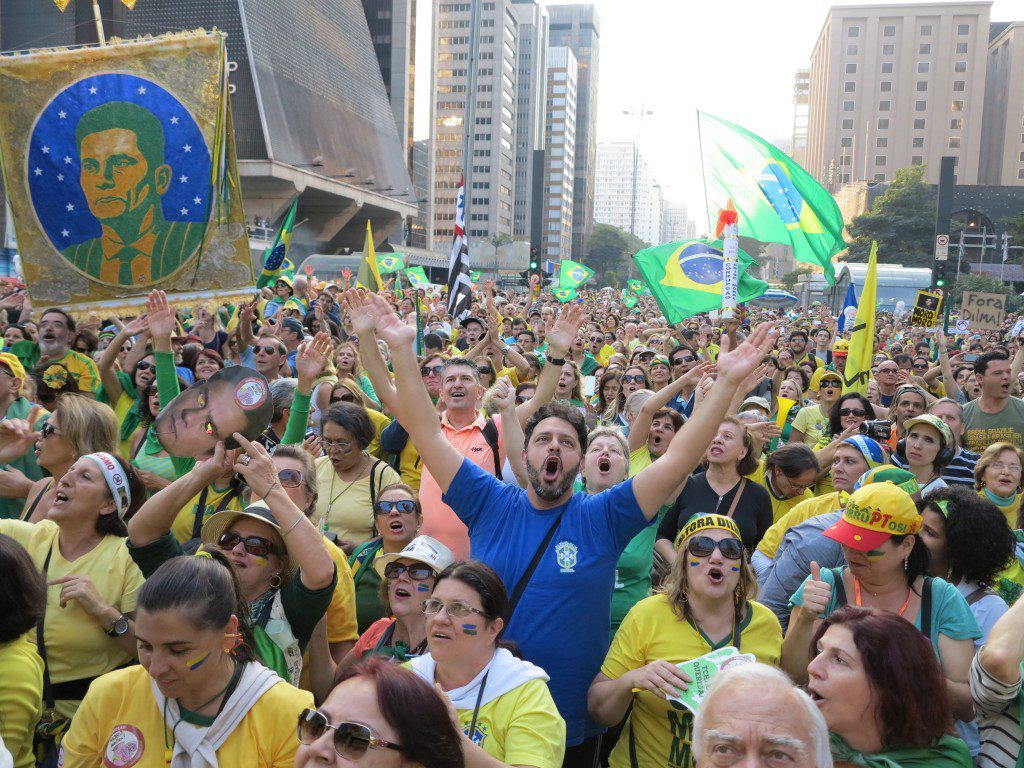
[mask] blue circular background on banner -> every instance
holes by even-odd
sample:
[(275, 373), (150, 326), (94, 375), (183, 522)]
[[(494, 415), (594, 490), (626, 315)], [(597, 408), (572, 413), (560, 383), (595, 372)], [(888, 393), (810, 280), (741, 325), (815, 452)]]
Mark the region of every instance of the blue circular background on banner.
[[(161, 208), (165, 222), (203, 224), (208, 220), (211, 200), (211, 156), (197, 123), (178, 99), (165, 89), (149, 80), (128, 74), (111, 73), (91, 76), (66, 87), (41, 112), (32, 133), (27, 161), (27, 172), (32, 203), (41, 226), (56, 250), (61, 251), (103, 236), (103, 227), (91, 210), (82, 186), (83, 170), (75, 132), (83, 117), (96, 108), (111, 102), (122, 102), (143, 108), (159, 121), (163, 136), (163, 164), (170, 168), (170, 181), (161, 199)], [(109, 175), (106, 183), (116, 192), (114, 176), (120, 169), (115, 157), (95, 172)], [(192, 248), (195, 239), (193, 235), (187, 241)], [(181, 264), (190, 254), (180, 254)]]

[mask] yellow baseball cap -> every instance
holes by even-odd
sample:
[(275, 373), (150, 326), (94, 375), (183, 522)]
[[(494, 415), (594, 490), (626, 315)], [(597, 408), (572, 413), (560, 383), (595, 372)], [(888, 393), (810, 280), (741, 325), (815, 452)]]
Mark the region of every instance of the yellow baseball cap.
[(822, 367), (816, 370), (810, 381), (809, 388), (812, 391), (818, 391), (822, 382), (827, 379), (833, 380), (839, 382), (840, 386), (843, 384), (843, 378), (838, 372)]
[(833, 345), (833, 357), (840, 356), (848, 356), (849, 348), (849, 340), (842, 338), (837, 338)]
[(26, 374), (23, 365), (17, 356), (8, 352), (0, 353), (0, 362), (8, 368), (13, 377), (21, 379), (23, 387)]
[(891, 537), (917, 534), (922, 524), (922, 517), (909, 493), (891, 482), (876, 482), (864, 485), (852, 493), (844, 509), (842, 518), (823, 532), (825, 536), (853, 549), (864, 552), (875, 549)]
[(728, 532), (739, 539), (743, 538), (735, 521), (725, 515), (712, 514), (698, 515), (688, 522), (678, 534), (675, 541), (675, 547), (678, 552), (683, 543), (695, 534), (708, 530), (723, 530)]

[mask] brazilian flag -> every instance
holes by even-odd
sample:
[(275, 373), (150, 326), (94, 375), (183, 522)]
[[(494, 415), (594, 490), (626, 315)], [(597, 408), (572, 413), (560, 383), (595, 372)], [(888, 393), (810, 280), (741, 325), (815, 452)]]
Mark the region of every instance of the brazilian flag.
[(470, 279), (474, 284), (479, 283), (482, 277), (482, 271), (478, 270), (474, 271), (471, 271), (470, 275)]
[(641, 280), (633, 279), (628, 280), (628, 289), (638, 296), (642, 295), (646, 291), (646, 287)]
[(561, 287), (572, 288), (579, 287), (587, 282), (595, 275), (593, 270), (583, 265), (568, 259), (562, 259), (559, 274), (559, 283)]
[(621, 296), (622, 303), (626, 308), (630, 309), (636, 305), (638, 301), (637, 296), (633, 293), (623, 289)]
[(377, 254), (377, 259), (378, 269), (381, 274), (391, 273), (405, 269), (405, 264), (403, 258), (404, 254), (396, 252), (390, 253)]
[[(674, 324), (697, 314), (722, 308), (723, 241), (697, 239), (666, 244), (641, 250), (633, 258), (644, 280), (668, 321)], [(768, 284), (747, 275), (747, 269), (756, 262), (741, 249), (739, 256), (738, 302), (749, 301), (763, 294), (768, 288)]]
[(577, 293), (574, 287), (561, 287), (554, 291), (554, 296), (559, 302), (564, 303), (574, 300), (577, 297)]
[(411, 285), (417, 289), (430, 287), (430, 282), (422, 266), (415, 266), (405, 269), (405, 271)]
[(297, 195), (293, 201), (276, 236), (273, 244), (265, 251), (263, 269), (257, 283), (257, 288), (261, 289), (274, 284), (282, 274), (293, 276), (294, 272), (294, 265), (287, 256), (290, 245), (297, 207)]

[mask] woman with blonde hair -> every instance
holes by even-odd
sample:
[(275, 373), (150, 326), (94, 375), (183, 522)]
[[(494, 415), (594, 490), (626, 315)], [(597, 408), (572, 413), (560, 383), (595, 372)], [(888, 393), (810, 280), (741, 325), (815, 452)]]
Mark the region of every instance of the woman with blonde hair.
[(80, 395), (70, 394), (61, 398), (47, 422), (38, 432), (33, 431), (35, 414), (28, 420), (11, 419), (0, 422), (0, 464), (5, 464), (35, 448), (39, 465), (51, 475), (35, 482), (29, 491), (22, 519), (32, 523), (43, 519), (53, 503), (56, 491), (56, 479), (61, 478), (81, 456), (92, 453), (116, 453), (119, 432), (116, 414), (109, 406)]
[(380, 408), (380, 401), (376, 394), (372, 384), (366, 375), (361, 364), (357, 345), (351, 342), (344, 342), (335, 348), (333, 361), (337, 370), (336, 374), (338, 379), (349, 378), (357, 382), (361, 389), (372, 402), (375, 408)]
[[(752, 653), (762, 664), (777, 665), (781, 657), (782, 635), (780, 624), (770, 610), (755, 601), (757, 583), (736, 523), (726, 515), (710, 514), (693, 518), (675, 539), (678, 554), (661, 592), (638, 602), (626, 616), (588, 693), (588, 708), (593, 719), (610, 728), (627, 717), (623, 732), (611, 755), (610, 768), (628, 768), (632, 765), (664, 765), (675, 759), (669, 755), (691, 752), (686, 744), (692, 731), (692, 713), (672, 703), (693, 679), (676, 665), (725, 649), (734, 649), (739, 653)], [(692, 768), (692, 759), (682, 764)]]

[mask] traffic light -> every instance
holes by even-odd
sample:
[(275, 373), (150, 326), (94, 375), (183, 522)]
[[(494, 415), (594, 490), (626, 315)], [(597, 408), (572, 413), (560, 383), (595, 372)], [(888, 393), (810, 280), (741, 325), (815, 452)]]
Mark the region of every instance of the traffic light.
[(945, 289), (947, 284), (946, 270), (948, 261), (942, 260), (936, 260), (933, 265), (933, 279), (932, 281), (933, 287)]
[(530, 250), (530, 258), (529, 271), (532, 273), (538, 273), (540, 268), (539, 251), (539, 246), (532, 246)]

